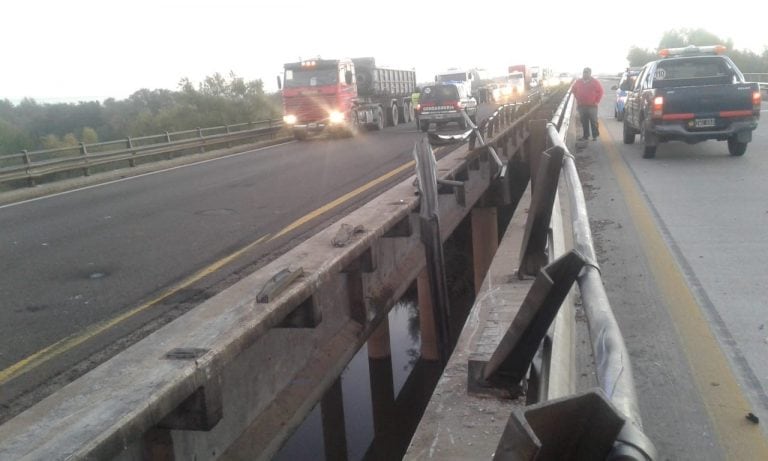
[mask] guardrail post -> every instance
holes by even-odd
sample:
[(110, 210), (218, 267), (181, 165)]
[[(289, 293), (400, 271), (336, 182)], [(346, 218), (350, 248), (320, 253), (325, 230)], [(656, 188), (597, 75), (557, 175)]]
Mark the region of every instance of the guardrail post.
[[(391, 440), (387, 441), (387, 430), (393, 423), (393, 413), (395, 402), (394, 382), (391, 357), (374, 357), (370, 356), (370, 338), (369, 340), (369, 374), (374, 432), (374, 440), (370, 451), (376, 454), (378, 459), (393, 459), (392, 446)], [(386, 333), (387, 352), (389, 355), (389, 332), (387, 316), (377, 331), (382, 330), (380, 334)], [(385, 331), (381, 328), (384, 324), (388, 325)]]
[[(131, 156), (132, 156), (129, 160), (129, 164), (132, 168), (136, 166), (135, 157), (136, 153), (135, 151), (131, 151)], [(131, 138), (130, 135), (127, 139), (126, 145), (128, 149), (133, 149), (133, 143)]]
[(530, 129), (530, 135), (528, 139), (528, 144), (527, 149), (528, 155), (528, 159), (527, 159), (531, 169), (531, 184), (532, 190), (535, 188), (541, 155), (546, 148), (547, 127), (546, 129), (547, 121), (545, 120), (532, 120), (529, 125)]
[(202, 139), (201, 140), (201, 145), (199, 149), (200, 154), (205, 152), (205, 148), (203, 144), (202, 145), (202, 140), (204, 137), (202, 133), (202, 129), (199, 127), (197, 128), (198, 138)]
[(537, 185), (532, 185), (532, 196), (523, 239), (518, 275), (521, 279), (525, 276), (535, 276), (543, 266), (547, 264), (548, 258), (546, 247), (549, 239), (550, 222), (564, 156), (564, 151), (560, 146), (555, 146), (542, 153), (542, 159), (538, 173), (539, 180)]
[[(225, 130), (227, 135), (230, 135), (231, 133), (230, 129), (230, 125), (225, 125)], [(227, 148), (231, 148), (231, 142), (229, 141), (226, 143), (227, 147)]]
[(88, 159), (88, 155), (87, 148), (85, 144), (86, 143), (81, 142), (80, 145), (80, 149), (82, 157), (83, 156), (86, 166), (83, 168), (84, 176), (90, 176), (90, 170), (88, 166), (89, 161)]
[(20, 152), (23, 154), (26, 167), (27, 178), (29, 187), (35, 187), (35, 180), (33, 176), (31, 171), (32, 163), (29, 154), (28, 150), (25, 149)]
[[(167, 143), (171, 143), (171, 137), (169, 132), (167, 130), (165, 133)], [(166, 159), (169, 160), (170, 160), (171, 156), (171, 154), (172, 153), (168, 152), (166, 154)]]
[(420, 201), (420, 236), (425, 250), (431, 297), (435, 308), (435, 320), (440, 357), (443, 365), (447, 364), (451, 342), (450, 321), (450, 311), (445, 274), (444, 257), (440, 235), (439, 218), (438, 209), (437, 170), (435, 157), (427, 138), (423, 137), (414, 147), (414, 154), (419, 185)]

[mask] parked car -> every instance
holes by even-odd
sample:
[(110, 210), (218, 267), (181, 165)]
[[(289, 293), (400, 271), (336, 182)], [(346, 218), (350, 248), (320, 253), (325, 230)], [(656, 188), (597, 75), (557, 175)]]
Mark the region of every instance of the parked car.
[(438, 84), (424, 87), (422, 91), (417, 109), (419, 128), (424, 132), (428, 131), (430, 123), (443, 124), (456, 121), (461, 128), (466, 128), (465, 120), (462, 112), (465, 111), (472, 121), (476, 123), (477, 105), (475, 98), (461, 92), (455, 84)]
[(640, 133), (644, 144), (644, 158), (654, 158), (659, 143), (676, 140), (691, 144), (712, 139), (727, 142), (729, 154), (741, 157), (745, 152), (759, 121), (762, 98), (758, 84), (746, 82), (744, 76), (733, 62), (723, 54), (726, 47), (718, 46), (698, 47), (691, 46), (684, 48), (660, 50), (661, 59), (649, 63), (644, 66), (633, 89), (629, 93), (626, 100), (623, 133), (624, 144), (634, 144), (636, 134)]
[(640, 68), (635, 69), (629, 69), (623, 73), (618, 85), (614, 85), (611, 89), (616, 90), (616, 99), (614, 111), (614, 116), (617, 121), (622, 121), (624, 117), (624, 112), (627, 94), (630, 89), (633, 88), (636, 78), (640, 72)]

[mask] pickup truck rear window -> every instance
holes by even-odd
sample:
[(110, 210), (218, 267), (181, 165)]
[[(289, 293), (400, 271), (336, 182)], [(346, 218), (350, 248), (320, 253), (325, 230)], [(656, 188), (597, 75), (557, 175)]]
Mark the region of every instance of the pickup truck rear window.
[(693, 58), (672, 59), (660, 61), (656, 67), (653, 78), (653, 88), (664, 88), (680, 86), (726, 84), (735, 82), (734, 78), (735, 74), (725, 60), (719, 57), (697, 57)]
[(456, 86), (452, 85), (437, 85), (433, 86), (428, 86), (423, 89), (420, 99), (423, 102), (428, 101), (459, 100), (459, 95)]

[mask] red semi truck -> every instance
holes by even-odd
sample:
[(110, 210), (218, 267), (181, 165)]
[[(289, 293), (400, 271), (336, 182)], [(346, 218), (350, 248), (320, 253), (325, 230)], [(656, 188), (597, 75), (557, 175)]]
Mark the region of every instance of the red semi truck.
[(372, 130), (380, 130), (387, 126), (396, 126), (400, 123), (409, 123), (412, 119), (411, 97), (416, 84), (415, 71), (378, 68), (373, 57), (349, 59), (314, 59), (284, 64), (283, 80), (278, 77), (278, 85), (282, 90), (284, 122), (291, 127), (296, 140), (303, 140), (309, 135), (327, 130), (352, 136), (362, 126)]

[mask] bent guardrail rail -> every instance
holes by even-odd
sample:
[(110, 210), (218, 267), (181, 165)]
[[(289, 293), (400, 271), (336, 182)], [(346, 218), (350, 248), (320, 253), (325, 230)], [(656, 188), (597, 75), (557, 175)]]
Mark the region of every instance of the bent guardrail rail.
[[(387, 313), (425, 267), (425, 250), (417, 212), (420, 202), (411, 179), (407, 179), (359, 209), (116, 356), (9, 421), (0, 426), (0, 459), (152, 458), (159, 453), (185, 459), (222, 456), (266, 459), (273, 455), (329, 388), (337, 387), (340, 374), (367, 339), (386, 323)], [(508, 198), (512, 180), (496, 178), (497, 167), (485, 148), (473, 149), (463, 146), (439, 160), (440, 179), (462, 184), (439, 190), (439, 241), (445, 241), (492, 186)], [(547, 101), (538, 101), (494, 124), (501, 132), (488, 136), (506, 162), (529, 142), (528, 122), (542, 109)], [(399, 168), (399, 172), (413, 168), (413, 161)]]
[(77, 146), (20, 153), (0, 156), (0, 184), (20, 180), (26, 180), (29, 186), (34, 186), (40, 177), (53, 174), (81, 170), (84, 176), (89, 176), (93, 167), (119, 162), (125, 162), (132, 167), (136, 166), (137, 160), (164, 155), (168, 158), (173, 155), (186, 151), (204, 152), (208, 147), (241, 142), (272, 136), (283, 127), (282, 121), (272, 120), (265, 120), (256, 122), (189, 130), (135, 138), (129, 137), (123, 140), (89, 144), (81, 143)]
[[(405, 459), (431, 459), (450, 460), (473, 459), (520, 460), (565, 458), (655, 460), (655, 447), (643, 432), (629, 356), (604, 289), (594, 250), (586, 206), (574, 159), (565, 144), (574, 101), (569, 92), (550, 120), (531, 120), (529, 147), (509, 173), (531, 184), (523, 210), (515, 213), (476, 301), (469, 319), (410, 446)], [(564, 295), (576, 280), (589, 328), (590, 342), (597, 368), (597, 389), (577, 394), (567, 364), (574, 334), (567, 331), (574, 320), (573, 301), (564, 302)], [(562, 179), (569, 198), (573, 248), (570, 252), (565, 248), (557, 190)], [(450, 438), (450, 444), (437, 443)]]
[(655, 449), (652, 443), (642, 432), (642, 424), (629, 355), (620, 330), (604, 288), (594, 247), (584, 195), (573, 156), (569, 152), (564, 142), (570, 116), (574, 102), (570, 92), (562, 104), (563, 109), (552, 120), (548, 127), (548, 134), (550, 143), (563, 149), (567, 154), (564, 159), (563, 168), (564, 178), (568, 185), (568, 195), (573, 221), (572, 225), (574, 246), (588, 261), (577, 280), (587, 320), (597, 369), (598, 383), (609, 399), (632, 424), (625, 425), (618, 439), (621, 445), (615, 448), (614, 454), (638, 460), (655, 459)]

